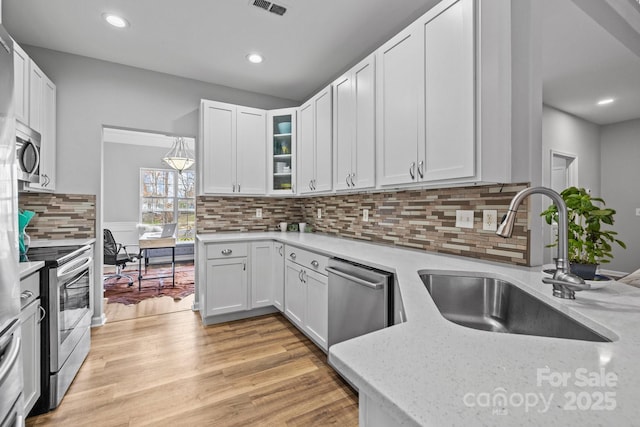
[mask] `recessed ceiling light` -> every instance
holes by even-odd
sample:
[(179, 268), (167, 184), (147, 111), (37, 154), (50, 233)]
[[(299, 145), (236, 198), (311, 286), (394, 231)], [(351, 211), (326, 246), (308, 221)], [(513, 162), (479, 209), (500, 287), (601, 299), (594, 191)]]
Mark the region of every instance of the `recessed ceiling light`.
[(614, 99), (612, 98), (605, 98), (607, 99), (603, 99), (597, 102), (597, 105), (604, 105), (609, 104), (614, 102)]
[(129, 24), (127, 20), (117, 15), (113, 14), (108, 14), (106, 13), (102, 15), (106, 22), (107, 22), (111, 25), (118, 28), (124, 28), (128, 26)]
[(255, 53), (251, 53), (246, 56), (249, 62), (256, 64), (263, 62), (263, 57), (259, 54)]

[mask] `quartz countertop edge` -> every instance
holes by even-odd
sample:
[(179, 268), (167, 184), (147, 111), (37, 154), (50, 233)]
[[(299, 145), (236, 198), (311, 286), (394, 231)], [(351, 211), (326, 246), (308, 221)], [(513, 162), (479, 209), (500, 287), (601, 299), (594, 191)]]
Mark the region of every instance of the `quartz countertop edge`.
[(21, 280), (30, 275), (36, 272), (41, 269), (45, 265), (44, 261), (34, 261), (30, 262), (19, 262), (19, 274)]
[[(636, 362), (640, 349), (640, 290), (617, 282), (598, 290), (578, 292), (574, 301), (552, 297), (552, 285), (542, 284), (542, 267), (518, 267), (500, 263), (412, 250), (313, 233), (281, 232), (229, 232), (196, 235), (201, 243), (272, 240), (375, 267), (395, 273), (405, 310), (406, 322), (334, 345), (329, 350), (328, 362), (375, 403), (398, 419), (398, 425), (503, 425), (507, 426), (570, 425), (631, 425), (640, 418), (640, 364)], [(420, 278), (418, 271), (455, 272), (504, 279), (613, 341), (604, 343), (480, 331), (456, 325), (442, 317)], [(571, 397), (584, 392), (594, 399), (597, 393), (612, 392), (615, 405), (613, 410), (588, 408), (572, 408)], [(582, 386), (581, 378), (597, 373), (614, 374), (618, 381)], [(503, 394), (507, 399), (504, 405), (485, 404), (479, 397), (488, 396), (491, 403)], [(552, 374), (566, 375), (568, 379), (559, 386), (550, 380)], [(533, 406), (517, 400), (535, 396), (538, 400)]]
[(35, 239), (31, 241), (29, 246), (36, 248), (36, 247), (43, 248), (49, 247), (68, 246), (82, 246), (94, 243), (96, 242), (96, 238), (83, 238), (79, 239), (50, 239), (52, 240), (44, 239)]

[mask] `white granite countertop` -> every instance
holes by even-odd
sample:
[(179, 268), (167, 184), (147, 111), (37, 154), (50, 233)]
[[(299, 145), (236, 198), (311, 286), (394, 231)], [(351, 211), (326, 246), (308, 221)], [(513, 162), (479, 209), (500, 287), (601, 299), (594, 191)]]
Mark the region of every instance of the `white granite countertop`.
[[(332, 346), (329, 351), (329, 362), (378, 405), (398, 418), (402, 425), (442, 426), (447, 425), (469, 426), (474, 425), (537, 426), (638, 425), (640, 416), (640, 290), (617, 282), (602, 289), (578, 292), (575, 300), (564, 300), (552, 297), (552, 285), (542, 284), (540, 267), (528, 268), (409, 250), (310, 233), (224, 233), (197, 235), (200, 242), (275, 240), (395, 272), (408, 321), (404, 323)], [(478, 274), (507, 280), (613, 341), (607, 343), (485, 332), (456, 325), (443, 318), (419, 277), (420, 270)]]
[(29, 247), (46, 247), (69, 246), (82, 246), (90, 244), (95, 243), (96, 239), (94, 238), (87, 238), (83, 239), (53, 239), (49, 240), (47, 239), (35, 240), (31, 240)]
[(42, 268), (45, 264), (44, 261), (35, 261), (31, 262), (19, 262), (19, 272), (21, 280), (26, 277)]

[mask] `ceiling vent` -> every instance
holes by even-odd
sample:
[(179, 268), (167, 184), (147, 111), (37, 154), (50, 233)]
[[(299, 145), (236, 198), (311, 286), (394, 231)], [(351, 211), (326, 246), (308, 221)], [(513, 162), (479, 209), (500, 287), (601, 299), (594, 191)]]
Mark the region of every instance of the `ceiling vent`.
[(268, 10), (272, 3), (268, 1), (264, 0), (255, 0), (251, 3), (255, 6), (256, 6), (265, 10)]
[(284, 15), (287, 10), (288, 9), (284, 6), (277, 4), (264, 0), (252, 0), (249, 4), (260, 8), (280, 16)]

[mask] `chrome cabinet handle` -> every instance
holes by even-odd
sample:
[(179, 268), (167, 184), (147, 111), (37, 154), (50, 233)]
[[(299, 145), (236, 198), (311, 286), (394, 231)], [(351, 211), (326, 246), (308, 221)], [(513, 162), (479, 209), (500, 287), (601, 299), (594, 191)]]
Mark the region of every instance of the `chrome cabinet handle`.
[(303, 276), (302, 274), (303, 280), (304, 281), (302, 282), (307, 283), (307, 275), (306, 270), (303, 270)]
[(299, 278), (300, 282), (303, 282), (302, 275), (302, 270), (300, 270), (299, 273)]
[(240, 184), (237, 185), (238, 191), (239, 192), (241, 192), (241, 188)]
[(235, 187), (236, 189), (236, 185), (234, 184), (232, 184), (232, 192), (234, 192), (236, 191)]
[(22, 292), (20, 296), (21, 300), (25, 299), (29, 299), (30, 298), (33, 296), (33, 292), (27, 290), (23, 292)]
[(43, 321), (46, 316), (46, 311), (44, 307), (40, 305), (39, 308), (41, 315), (38, 321), (38, 323), (41, 323)]
[(317, 260), (313, 260), (311, 263), (312, 266), (316, 268), (320, 267), (319, 266), (319, 262)]
[(246, 271), (246, 262), (243, 262), (243, 271)]
[(295, 193), (295, 186), (296, 185), (292, 184), (292, 189), (291, 187), (292, 193)]
[(292, 252), (291, 254), (290, 252), (290, 256), (292, 259), (296, 259), (296, 254)]
[(353, 179), (356, 175), (357, 174), (353, 173), (352, 172), (350, 180), (351, 182), (351, 186), (354, 187), (355, 187), (355, 184)]
[(316, 179), (313, 179), (313, 186), (314, 188), (312, 189), (316, 190), (317, 188), (316, 183)]
[(231, 249), (225, 249), (220, 252), (224, 255), (229, 255), (233, 252), (232, 251)]
[(415, 175), (414, 171), (415, 167), (415, 162), (412, 162), (410, 165), (409, 172), (412, 179), (413, 180), (415, 179)]
[(351, 175), (352, 174), (348, 174), (345, 179), (346, 183), (348, 187), (351, 187), (351, 185), (349, 181), (349, 179)]
[(283, 248), (281, 245), (279, 248), (279, 255), (282, 256), (283, 256)]
[(421, 160), (418, 164), (418, 173), (420, 177), (420, 178), (424, 178), (424, 161)]
[(312, 181), (311, 179), (309, 182), (309, 189), (312, 190), (313, 190)]

